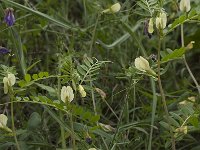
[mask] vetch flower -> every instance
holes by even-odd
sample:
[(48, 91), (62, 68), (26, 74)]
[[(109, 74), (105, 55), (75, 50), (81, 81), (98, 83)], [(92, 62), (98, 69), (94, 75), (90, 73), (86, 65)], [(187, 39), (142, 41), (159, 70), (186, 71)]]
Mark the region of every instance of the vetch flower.
[(158, 30), (162, 30), (166, 27), (167, 21), (167, 16), (165, 12), (161, 12), (163, 13), (160, 13), (158, 17), (156, 17), (156, 28), (160, 29)]
[(9, 50), (4, 47), (1, 47), (0, 45), (0, 53), (2, 54), (6, 54), (10, 53), (10, 50)]
[(3, 114), (0, 114), (0, 128), (5, 128), (7, 124), (7, 120), (8, 120), (7, 116)]
[(134, 64), (135, 62), (135, 67), (139, 70), (143, 72), (145, 72), (149, 73), (153, 75), (156, 75), (156, 73), (150, 68), (149, 63), (146, 59), (141, 56), (137, 58), (136, 57)]
[(188, 126), (183, 126), (178, 128), (174, 131), (177, 132), (187, 134), (188, 130)]
[(120, 3), (116, 3), (109, 8), (102, 11), (102, 13), (110, 13), (108, 12), (114, 13), (118, 13), (116, 12), (120, 11), (121, 7)]
[(121, 7), (120, 3), (117, 3), (113, 5), (110, 7), (110, 9), (112, 13), (116, 13), (116, 12), (120, 11)]
[(12, 26), (15, 22), (15, 18), (13, 13), (14, 9), (12, 8), (8, 8), (5, 10), (5, 14), (4, 21), (8, 26)]
[(114, 132), (116, 129), (109, 125), (101, 123), (99, 123), (99, 125), (104, 131), (109, 132)]
[(192, 49), (195, 42), (196, 41), (191, 41), (186, 47), (188, 50)]
[(148, 29), (149, 31), (149, 21), (147, 19), (144, 23), (144, 27), (143, 31), (144, 35), (146, 35), (150, 38), (153, 36), (151, 35), (153, 34), (149, 33)]
[(90, 148), (87, 150), (96, 150), (96, 148)]
[(0, 114), (0, 129), (2, 129), (8, 132), (12, 132), (12, 130), (11, 129), (7, 127), (7, 123), (8, 119), (6, 115), (2, 114)]
[(9, 87), (13, 86), (15, 84), (16, 80), (16, 78), (14, 74), (10, 73), (9, 72), (8, 76), (3, 78), (4, 88), (4, 94), (7, 94), (9, 89)]
[(135, 59), (135, 67), (139, 70), (144, 72), (151, 69), (149, 65), (149, 63), (146, 59), (141, 56)]
[(189, 12), (191, 8), (190, 4), (190, 0), (181, 0), (180, 3), (180, 5), (179, 6), (181, 11), (184, 12)]
[(80, 85), (79, 84), (78, 89), (81, 95), (81, 97), (86, 97), (86, 93), (82, 85)]
[(153, 18), (150, 18), (148, 25), (148, 33), (152, 34), (154, 32), (153, 23)]
[(71, 102), (74, 98), (73, 89), (69, 86), (65, 87), (67, 86), (63, 86), (61, 90), (61, 99), (65, 104), (67, 101)]

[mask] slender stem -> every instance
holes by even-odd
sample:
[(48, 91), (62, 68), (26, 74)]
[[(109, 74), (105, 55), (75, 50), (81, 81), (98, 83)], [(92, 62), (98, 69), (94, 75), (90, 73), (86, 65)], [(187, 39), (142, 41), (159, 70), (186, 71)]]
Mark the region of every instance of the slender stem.
[(153, 129), (154, 124), (156, 109), (157, 103), (156, 88), (155, 82), (151, 79), (150, 82), (151, 80), (151, 86), (153, 94), (153, 98), (152, 111), (151, 125), (150, 136), (149, 137), (148, 150), (151, 150), (152, 148), (152, 141), (153, 131), (154, 127)]
[(97, 115), (96, 102), (95, 101), (94, 94), (93, 85), (92, 81), (90, 81), (91, 93), (93, 105), (93, 110), (94, 108), (95, 115)]
[[(60, 78), (62, 65), (61, 64), (61, 59), (59, 55), (59, 64), (58, 69), (59, 67), (58, 74), (58, 84), (57, 82), (58, 86), (57, 84), (58, 92), (57, 91), (58, 94), (58, 100), (61, 100), (60, 96), (61, 84), (61, 79)], [(68, 148), (66, 146), (65, 136), (65, 132), (64, 128), (60, 125), (61, 138), (62, 148), (64, 149)], [(61, 118), (59, 119), (63, 121), (63, 115), (61, 111), (59, 111), (59, 116)]]
[[(92, 38), (89, 51), (89, 56), (92, 56), (92, 50), (95, 39), (96, 31), (99, 19), (100, 15), (99, 13), (97, 17), (97, 18), (93, 32)], [(92, 81), (90, 81), (91, 93), (93, 105), (93, 110), (94, 108), (95, 115), (97, 115), (96, 104), (94, 96), (94, 92), (93, 85)], [(98, 122), (97, 123), (98, 125)]]
[(90, 57), (92, 54), (92, 49), (95, 39), (96, 31), (99, 20), (100, 16), (100, 14), (98, 14), (96, 22), (94, 28), (91, 42), (89, 52)]
[[(75, 138), (73, 134), (72, 135), (71, 133), (72, 143), (73, 150), (76, 150), (76, 143)], [(73, 121), (73, 117), (71, 113), (70, 116), (70, 122), (72, 131), (74, 131)]]
[(172, 128), (170, 123), (169, 114), (166, 102), (165, 96), (162, 85), (161, 81), (160, 64), (160, 58), (161, 44), (161, 40), (159, 36), (158, 52), (158, 81), (160, 92), (163, 105), (164, 109), (167, 119), (168, 124), (170, 127), (170, 131), (172, 143), (172, 149), (175, 150), (176, 150), (175, 145), (175, 141)]
[[(186, 60), (185, 55), (183, 55), (183, 57), (184, 63), (191, 77), (197, 88), (199, 94), (200, 96), (200, 87), (198, 83), (191, 70)], [(182, 23), (181, 28), (181, 42), (183, 48), (184, 46), (184, 28)]]
[(17, 139), (15, 127), (14, 120), (14, 109), (13, 102), (14, 96), (12, 87), (10, 87), (10, 93), (9, 91), (11, 103), (11, 118), (12, 130), (16, 145), (17, 149), (18, 150), (20, 150), (20, 147)]
[[(60, 133), (61, 131), (60, 135), (61, 133), (61, 138), (62, 148), (65, 149), (66, 149), (66, 145), (65, 136), (65, 132), (64, 128), (60, 125)], [(59, 111), (59, 116), (62, 121), (63, 119), (63, 115), (61, 111)]]

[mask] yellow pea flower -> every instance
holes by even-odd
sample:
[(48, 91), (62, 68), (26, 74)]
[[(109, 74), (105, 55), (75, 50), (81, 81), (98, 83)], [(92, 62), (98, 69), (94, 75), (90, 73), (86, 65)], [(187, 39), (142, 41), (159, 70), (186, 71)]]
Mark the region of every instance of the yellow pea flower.
[(69, 86), (65, 87), (67, 86), (63, 86), (61, 90), (61, 99), (65, 104), (67, 101), (71, 102), (74, 98), (73, 89)]
[(167, 21), (167, 16), (165, 12), (161, 12), (163, 13), (160, 13), (158, 17), (156, 17), (156, 28), (160, 30), (161, 28), (162, 30), (166, 27)]
[(190, 0), (181, 0), (180, 3), (180, 5), (179, 6), (181, 11), (184, 12), (189, 12), (191, 8), (190, 4)]
[(81, 95), (81, 97), (86, 97), (86, 93), (82, 85), (80, 85), (79, 84), (78, 89)]
[(10, 73), (9, 72), (8, 76), (3, 78), (4, 88), (4, 93), (7, 94), (9, 89), (9, 87), (13, 86), (15, 83), (16, 82), (16, 78), (14, 74)]
[(121, 7), (120, 3), (116, 3), (109, 8), (102, 11), (102, 13), (118, 13), (116, 12), (120, 11)]

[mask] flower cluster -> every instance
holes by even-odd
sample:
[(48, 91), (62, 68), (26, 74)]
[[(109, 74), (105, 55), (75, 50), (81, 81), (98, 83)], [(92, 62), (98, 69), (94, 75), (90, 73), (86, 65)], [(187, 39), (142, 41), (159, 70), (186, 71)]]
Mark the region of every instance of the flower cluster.
[(9, 87), (11, 87), (15, 84), (16, 80), (15, 75), (11, 73), (10, 73), (7, 75), (8, 76), (3, 78), (4, 88), (4, 94), (7, 94), (9, 90)]
[[(74, 95), (73, 90), (71, 87), (72, 86), (69, 86), (65, 87), (67, 86), (63, 86), (61, 90), (61, 99), (64, 103), (69, 102), (70, 102), (74, 99)], [(86, 93), (82, 85), (79, 85), (78, 88), (79, 92), (81, 96), (82, 97), (86, 97)]]
[[(167, 14), (162, 10), (157, 16), (155, 19), (155, 23), (156, 27), (158, 30), (162, 30), (166, 28), (167, 22)], [(181, 0), (179, 5), (180, 11), (185, 12), (189, 12), (191, 8), (190, 1), (191, 0)], [(147, 30), (149, 34), (152, 34), (154, 31), (154, 18), (152, 18), (154, 17), (150, 18), (148, 23)]]

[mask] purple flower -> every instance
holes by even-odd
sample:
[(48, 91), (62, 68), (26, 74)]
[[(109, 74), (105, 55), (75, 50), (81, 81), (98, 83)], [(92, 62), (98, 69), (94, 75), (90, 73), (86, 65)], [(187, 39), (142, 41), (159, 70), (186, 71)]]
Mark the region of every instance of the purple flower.
[(4, 47), (0, 47), (0, 53), (2, 54), (6, 54), (10, 53), (10, 50), (9, 50)]
[(12, 8), (8, 8), (5, 10), (5, 14), (4, 21), (8, 26), (12, 26), (15, 22), (15, 18), (13, 13), (14, 9)]

